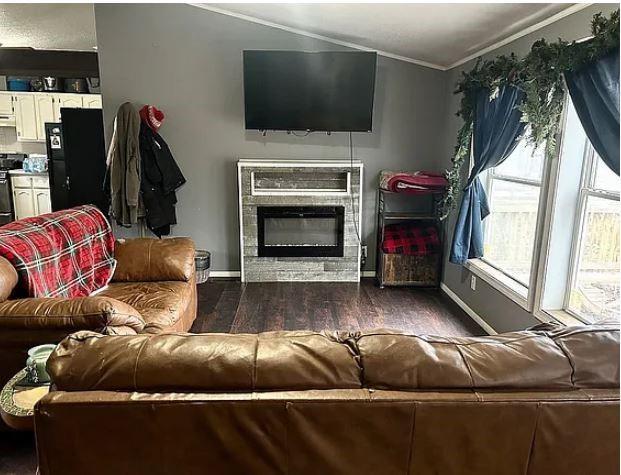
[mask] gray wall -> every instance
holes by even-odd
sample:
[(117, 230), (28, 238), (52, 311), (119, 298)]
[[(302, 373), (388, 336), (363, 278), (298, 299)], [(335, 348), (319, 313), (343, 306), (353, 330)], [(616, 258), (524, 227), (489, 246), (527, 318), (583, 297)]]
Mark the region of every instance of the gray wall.
[[(154, 104), (165, 112), (166, 119), (161, 131), (189, 182), (178, 193), (178, 225), (174, 227), (174, 235), (190, 235), (200, 247), (212, 251), (213, 270), (239, 270), (236, 158), (349, 158), (348, 136), (342, 132), (331, 135), (313, 134), (304, 138), (293, 137), (281, 132), (269, 133), (266, 138), (243, 129), (242, 50), (253, 49), (343, 50), (335, 45), (181, 4), (176, 5), (154, 4), (147, 5), (95, 4), (95, 12), (102, 85), (104, 119), (109, 136), (116, 110), (123, 101)], [(379, 56), (378, 61), (373, 133), (354, 133), (355, 156), (363, 161), (365, 169), (362, 237), (370, 252), (367, 269), (374, 269), (376, 185), (380, 169), (440, 169), (438, 152), (443, 146), (442, 128), (446, 118), (446, 73)]]
[[(539, 323), (531, 314), (479, 278), (475, 292), (470, 289), (470, 273), (462, 267), (449, 263), (447, 254), (443, 282), (469, 306), (498, 332), (520, 329)], [(558, 21), (487, 54), (482, 58), (490, 59), (496, 56), (513, 52), (520, 56), (527, 54), (535, 41), (542, 38), (552, 42), (560, 38), (570, 41), (580, 39), (590, 35), (590, 26), (593, 15), (600, 11), (607, 15), (619, 5), (596, 4)], [(455, 143), (457, 132), (463, 121), (453, 114), (458, 110), (461, 96), (452, 94), (454, 87), (462, 72), (474, 68), (476, 59), (464, 65), (446, 72), (448, 105), (447, 122), (444, 127), (444, 150), (442, 154), (445, 163), (440, 167), (448, 168)], [(454, 227), (457, 212), (454, 212), (449, 222), (450, 236)]]
[[(212, 251), (214, 270), (239, 270), (236, 173), (235, 164), (238, 157), (259, 158), (348, 158), (347, 134), (313, 134), (302, 139), (281, 133), (271, 133), (266, 137), (244, 130), (241, 53), (245, 49), (339, 50), (343, 47), (221, 15), (183, 4), (164, 5), (95, 4), (95, 10), (106, 127), (109, 134), (116, 108), (124, 101), (155, 104), (167, 114), (162, 131), (189, 182), (179, 191), (178, 221), (173, 234), (193, 236), (198, 246)], [(366, 269), (374, 269), (376, 185), (379, 169), (419, 169), (442, 170), (449, 167), (460, 119), (455, 116), (460, 100), (452, 92), (461, 71), (471, 69), (475, 61), (446, 72), (438, 71), (379, 56), (374, 115), (374, 133), (354, 134), (355, 154), (365, 164), (363, 242), (369, 246), (370, 256)], [(519, 329), (536, 323), (534, 317), (480, 279), (474, 292), (469, 289), (469, 272), (447, 262), (443, 282), (497, 331)], [(485, 57), (511, 52), (522, 55), (528, 52), (533, 42), (542, 37), (552, 41), (560, 37), (569, 40), (588, 36), (592, 15), (600, 10), (609, 14), (617, 5), (592, 6), (498, 49)], [(448, 227), (453, 230), (454, 213)]]

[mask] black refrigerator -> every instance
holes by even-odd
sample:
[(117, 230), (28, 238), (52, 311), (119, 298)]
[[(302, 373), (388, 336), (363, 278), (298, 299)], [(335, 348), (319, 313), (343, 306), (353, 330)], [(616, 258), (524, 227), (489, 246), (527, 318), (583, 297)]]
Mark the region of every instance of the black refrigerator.
[(102, 111), (98, 109), (83, 109), (61, 108), (62, 123), (47, 123), (45, 127), (49, 177), (52, 209), (55, 211), (85, 204), (94, 204), (107, 216), (109, 209), (109, 195), (104, 188), (106, 169), (106, 160)]

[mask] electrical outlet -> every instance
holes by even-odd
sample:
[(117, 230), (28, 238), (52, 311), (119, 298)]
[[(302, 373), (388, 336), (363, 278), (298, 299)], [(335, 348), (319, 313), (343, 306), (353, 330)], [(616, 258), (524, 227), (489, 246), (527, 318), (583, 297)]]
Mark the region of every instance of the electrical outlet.
[(368, 250), (367, 245), (362, 245), (361, 248), (361, 258), (365, 261), (368, 255)]
[(470, 283), (470, 287), (472, 291), (475, 291), (476, 289), (476, 285), (477, 279), (476, 281), (476, 276), (472, 275), (471, 278)]

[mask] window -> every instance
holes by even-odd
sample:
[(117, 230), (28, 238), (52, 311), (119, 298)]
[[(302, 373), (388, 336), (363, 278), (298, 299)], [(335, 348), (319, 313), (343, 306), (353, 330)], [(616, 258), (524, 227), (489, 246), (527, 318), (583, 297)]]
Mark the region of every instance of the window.
[(491, 213), (484, 221), (484, 261), (523, 286), (528, 287), (531, 273), (538, 218), (538, 212), (544, 161), (544, 147), (535, 148), (523, 139), (509, 157), (500, 165), (487, 172), (487, 193)]
[(524, 139), (502, 164), (480, 175), (489, 202), (490, 214), (483, 222), (484, 242), (484, 258), (470, 260), (466, 266), (469, 270), (542, 321), (553, 319), (570, 324), (595, 322), (610, 318), (618, 318), (621, 311), (621, 245), (620, 194), (621, 180), (605, 164), (592, 147), (571, 102), (568, 97), (558, 154), (551, 161), (546, 161), (544, 145), (535, 148)]
[(566, 309), (586, 322), (593, 322), (612, 317), (618, 317), (620, 309), (620, 233), (619, 210), (619, 179), (588, 144), (586, 148), (580, 188), (579, 205), (573, 243), (570, 279), (565, 303)]

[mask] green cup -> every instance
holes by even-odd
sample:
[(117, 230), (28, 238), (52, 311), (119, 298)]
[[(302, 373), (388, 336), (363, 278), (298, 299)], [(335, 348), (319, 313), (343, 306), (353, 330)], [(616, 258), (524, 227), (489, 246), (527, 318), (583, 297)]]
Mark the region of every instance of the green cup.
[(32, 348), (28, 350), (27, 367), (29, 378), (33, 383), (46, 383), (50, 382), (50, 377), (46, 370), (46, 364), (49, 357), (52, 352), (57, 346), (54, 344), (44, 344)]

